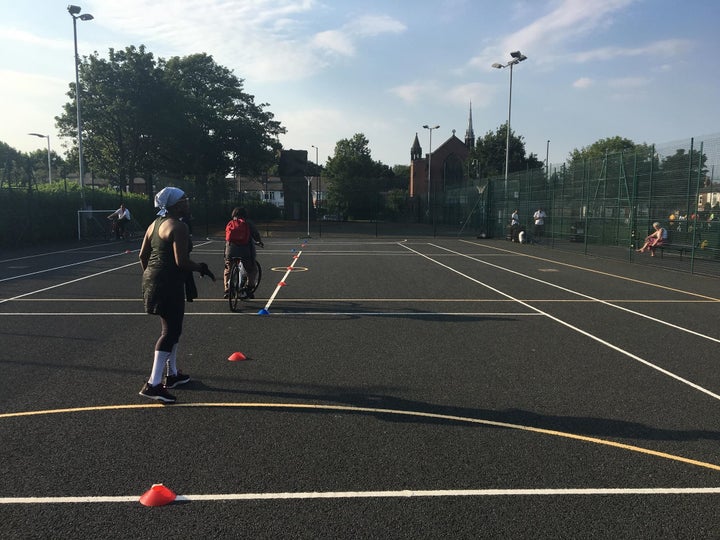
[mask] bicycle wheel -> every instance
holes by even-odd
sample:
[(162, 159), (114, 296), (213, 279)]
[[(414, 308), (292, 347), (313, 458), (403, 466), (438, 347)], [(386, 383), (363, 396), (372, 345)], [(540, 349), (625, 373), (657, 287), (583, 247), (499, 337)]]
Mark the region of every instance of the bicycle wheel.
[(234, 312), (236, 311), (238, 303), (240, 299), (241, 292), (240, 285), (240, 271), (238, 263), (233, 262), (228, 284), (228, 299), (230, 310)]
[(255, 262), (257, 275), (256, 276), (256, 281), (254, 286), (252, 287), (248, 287), (247, 289), (249, 293), (254, 293), (257, 289), (261, 281), (262, 273), (261, 267), (258, 261), (256, 260)]

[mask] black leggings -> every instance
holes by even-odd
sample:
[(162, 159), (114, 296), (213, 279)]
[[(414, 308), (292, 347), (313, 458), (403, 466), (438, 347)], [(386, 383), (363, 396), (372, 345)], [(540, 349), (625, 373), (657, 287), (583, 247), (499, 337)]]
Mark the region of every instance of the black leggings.
[(155, 346), (155, 351), (171, 352), (174, 345), (179, 342), (182, 331), (184, 312), (180, 311), (169, 314), (165, 314), (161, 316), (161, 334)]

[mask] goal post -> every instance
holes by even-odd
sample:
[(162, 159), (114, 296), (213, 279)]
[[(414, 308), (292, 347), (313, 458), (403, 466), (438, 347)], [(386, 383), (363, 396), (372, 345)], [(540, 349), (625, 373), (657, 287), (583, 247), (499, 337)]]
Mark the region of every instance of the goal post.
[(77, 228), (78, 240), (106, 240), (110, 238), (111, 230), (111, 222), (106, 217), (116, 210), (111, 209), (109, 210), (77, 210)]

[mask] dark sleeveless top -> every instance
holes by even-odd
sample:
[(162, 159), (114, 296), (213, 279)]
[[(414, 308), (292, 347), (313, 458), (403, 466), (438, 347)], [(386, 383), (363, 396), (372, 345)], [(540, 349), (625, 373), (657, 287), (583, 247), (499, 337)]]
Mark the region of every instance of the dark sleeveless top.
[(146, 313), (161, 315), (184, 312), (186, 272), (181, 271), (175, 261), (172, 242), (161, 239), (158, 234), (160, 224), (167, 218), (162, 217), (156, 219), (151, 239), (151, 252), (147, 267), (143, 273), (142, 290)]

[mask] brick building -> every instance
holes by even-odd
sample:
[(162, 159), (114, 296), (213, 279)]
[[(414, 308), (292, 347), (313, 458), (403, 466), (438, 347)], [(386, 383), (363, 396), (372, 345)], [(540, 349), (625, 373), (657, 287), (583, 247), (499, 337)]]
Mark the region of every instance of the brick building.
[[(429, 154), (423, 155), (417, 132), (411, 150), (410, 180), (409, 193), (413, 199), (422, 201), (427, 206), (429, 194), (432, 200), (442, 200), (447, 191), (455, 187), (461, 187), (467, 180), (467, 162), (470, 152), (475, 143), (475, 138), (472, 123), (472, 109), (470, 104), (469, 120), (464, 142), (456, 136), (456, 130), (452, 129), (452, 135)], [(428, 164), (431, 168), (430, 173), (430, 189), (428, 189)]]

